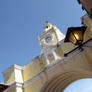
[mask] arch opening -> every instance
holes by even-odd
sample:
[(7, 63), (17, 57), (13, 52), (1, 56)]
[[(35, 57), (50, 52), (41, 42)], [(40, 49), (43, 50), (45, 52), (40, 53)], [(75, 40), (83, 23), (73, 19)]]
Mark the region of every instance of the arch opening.
[(91, 87), (92, 83), (92, 78), (85, 78), (75, 81), (67, 86), (64, 90), (63, 92), (72, 92), (70, 91), (75, 92), (92, 92), (92, 85)]
[(71, 70), (69, 71), (68, 69), (68, 71), (61, 73), (53, 77), (47, 81), (41, 89), (40, 92), (64, 92), (64, 90), (68, 85), (77, 80), (85, 78), (92, 78), (92, 73), (87, 71), (77, 70)]

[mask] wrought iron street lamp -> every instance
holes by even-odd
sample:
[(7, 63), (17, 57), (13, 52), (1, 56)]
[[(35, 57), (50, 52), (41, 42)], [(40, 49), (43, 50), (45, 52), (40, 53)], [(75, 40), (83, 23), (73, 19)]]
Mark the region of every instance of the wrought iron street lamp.
[[(79, 27), (72, 27), (68, 28), (64, 42), (71, 42), (75, 45), (77, 45), (79, 49), (83, 50), (82, 45), (83, 47), (83, 37), (87, 27), (83, 26)], [(68, 55), (68, 53), (72, 52), (71, 51), (63, 55), (66, 56)]]
[(83, 41), (83, 37), (87, 27), (83, 26), (79, 27), (72, 27), (68, 28), (64, 42), (71, 42), (75, 45), (81, 45)]

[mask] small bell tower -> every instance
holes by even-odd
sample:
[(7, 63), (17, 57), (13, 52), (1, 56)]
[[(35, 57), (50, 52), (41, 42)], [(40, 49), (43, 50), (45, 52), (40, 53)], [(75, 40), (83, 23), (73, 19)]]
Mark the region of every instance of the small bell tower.
[(43, 51), (48, 48), (56, 45), (59, 41), (63, 40), (65, 36), (63, 35), (65, 34), (61, 33), (61, 31), (55, 26), (49, 23), (46, 23), (44, 27), (44, 31), (42, 35), (38, 37), (39, 43), (40, 41), (40, 45), (42, 49), (42, 51)]
[[(59, 42), (65, 38), (63, 37), (65, 37), (63, 33), (61, 33), (61, 31), (55, 26), (49, 23), (46, 23), (44, 27), (44, 31), (42, 35), (38, 37), (38, 39), (40, 43), (41, 49), (42, 47), (42, 52), (44, 55), (46, 59), (48, 65), (49, 64), (52, 62), (57, 61), (55, 60), (60, 59), (63, 54), (62, 48), (61, 50), (56, 47), (58, 46), (56, 46), (58, 42)], [(60, 52), (60, 56), (59, 54)]]

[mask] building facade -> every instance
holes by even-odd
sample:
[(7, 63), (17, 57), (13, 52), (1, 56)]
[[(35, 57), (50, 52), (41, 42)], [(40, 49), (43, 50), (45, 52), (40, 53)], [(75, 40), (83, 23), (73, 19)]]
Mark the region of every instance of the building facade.
[[(13, 65), (4, 71), (3, 73), (5, 85), (9, 85), (9, 87), (2, 92), (61, 92), (71, 83), (79, 79), (86, 78), (92, 78), (92, 48), (89, 47), (92, 46), (92, 20), (87, 14), (82, 17), (82, 22), (84, 26), (88, 26), (87, 27), (84, 37), (85, 46), (83, 48), (83, 52), (71, 43), (64, 43), (64, 39), (65, 37), (63, 33), (55, 26), (49, 23), (46, 24), (44, 28), (44, 31), (42, 35), (38, 37), (39, 42), (42, 50), (41, 49), (41, 54), (39, 55), (27, 64), (23, 66)], [(72, 51), (66, 58), (64, 55), (65, 53), (69, 52)]]

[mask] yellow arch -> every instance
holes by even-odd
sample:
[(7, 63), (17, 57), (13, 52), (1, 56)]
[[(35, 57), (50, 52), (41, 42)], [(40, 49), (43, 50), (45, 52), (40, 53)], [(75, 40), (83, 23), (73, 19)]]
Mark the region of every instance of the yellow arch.
[(60, 92), (58, 91), (62, 92), (63, 92), (63, 91), (68, 85), (74, 81), (84, 78), (92, 78), (92, 72), (85, 71), (81, 70), (68, 70), (65, 72), (61, 73), (54, 77), (48, 80), (41, 89), (40, 92)]

